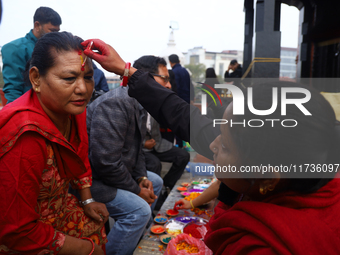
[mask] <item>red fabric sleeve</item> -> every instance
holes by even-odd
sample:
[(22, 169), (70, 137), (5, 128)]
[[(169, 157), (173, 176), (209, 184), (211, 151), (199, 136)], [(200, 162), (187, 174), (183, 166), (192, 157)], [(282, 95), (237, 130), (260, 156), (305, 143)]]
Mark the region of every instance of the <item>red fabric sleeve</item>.
[(46, 164), (47, 156), (45, 139), (35, 132), (26, 132), (18, 138), (13, 148), (0, 159), (0, 199), (1, 203), (0, 226), (0, 243), (8, 247), (9, 249), (17, 251), (23, 254), (37, 254), (42, 251), (51, 248), (54, 255), (60, 250), (64, 242), (65, 236), (54, 230), (54, 228), (39, 221), (40, 216), (35, 210), (36, 205), (42, 183), (41, 175)]

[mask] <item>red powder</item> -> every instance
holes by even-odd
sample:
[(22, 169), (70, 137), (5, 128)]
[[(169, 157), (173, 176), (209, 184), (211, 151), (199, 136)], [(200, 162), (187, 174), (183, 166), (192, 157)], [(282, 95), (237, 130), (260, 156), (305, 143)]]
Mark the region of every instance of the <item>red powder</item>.
[(172, 215), (177, 215), (179, 213), (178, 210), (174, 210), (171, 209), (167, 210), (167, 214)]
[(161, 233), (165, 230), (161, 227), (156, 228), (152, 229), (153, 232), (156, 233)]
[(192, 224), (187, 225), (184, 229), (183, 232), (187, 234), (191, 234), (192, 237), (198, 238), (202, 238), (202, 237), (201, 233), (197, 230), (198, 227), (202, 227), (202, 225)]

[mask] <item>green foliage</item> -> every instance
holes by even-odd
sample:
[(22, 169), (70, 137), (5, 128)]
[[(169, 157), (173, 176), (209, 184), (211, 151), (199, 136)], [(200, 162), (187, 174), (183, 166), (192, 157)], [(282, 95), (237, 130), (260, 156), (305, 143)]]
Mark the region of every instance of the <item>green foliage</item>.
[(200, 64), (191, 64), (185, 65), (185, 68), (188, 68), (192, 74), (191, 78), (193, 82), (203, 82), (205, 79), (205, 72), (206, 68), (204, 64), (198, 63)]

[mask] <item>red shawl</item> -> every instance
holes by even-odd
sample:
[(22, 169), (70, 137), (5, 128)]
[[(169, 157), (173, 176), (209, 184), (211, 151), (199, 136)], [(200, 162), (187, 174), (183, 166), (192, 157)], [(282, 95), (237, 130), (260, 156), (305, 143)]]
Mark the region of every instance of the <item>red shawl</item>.
[[(28, 131), (32, 131), (37, 133), (52, 142), (53, 149), (56, 156), (60, 175), (64, 178), (82, 178), (91, 175), (91, 170), (88, 158), (88, 139), (86, 127), (86, 110), (81, 114), (72, 117), (72, 121), (71, 142), (67, 141), (44, 111), (41, 106), (37, 97), (32, 89), (18, 99), (4, 107), (0, 112), (0, 158), (13, 148), (18, 138), (24, 133)], [(75, 137), (75, 132), (78, 135)]]
[(209, 223), (211, 229), (207, 234), (205, 238), (205, 242), (215, 255), (222, 254), (257, 254), (261, 255), (270, 254), (292, 254), (296, 255), (315, 254), (340, 254), (340, 179), (336, 178), (313, 194), (301, 195), (291, 192), (283, 194), (279, 194), (271, 197), (262, 202), (258, 202), (242, 201), (229, 208), (224, 204), (220, 202), (215, 209), (215, 213)]

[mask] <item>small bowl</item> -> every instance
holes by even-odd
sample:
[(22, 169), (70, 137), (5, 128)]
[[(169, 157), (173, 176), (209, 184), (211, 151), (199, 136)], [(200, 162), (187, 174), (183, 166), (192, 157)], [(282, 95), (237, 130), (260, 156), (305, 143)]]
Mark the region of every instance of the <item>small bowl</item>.
[(166, 229), (165, 228), (164, 226), (159, 225), (155, 225), (151, 227), (150, 230), (153, 234), (160, 234), (164, 233)]
[(176, 215), (174, 212), (172, 215), (172, 212), (169, 212), (170, 210), (175, 211), (172, 209), (168, 209), (166, 212), (167, 215), (170, 216), (176, 216), (180, 213), (179, 212), (178, 210)]
[(186, 187), (190, 186), (190, 183), (186, 182), (184, 182), (180, 184), (184, 187)]
[(165, 224), (168, 220), (169, 219), (165, 216), (158, 216), (154, 218), (154, 222), (158, 224)]
[(185, 187), (178, 187), (177, 190), (181, 192), (183, 191), (187, 191), (187, 188)]
[(185, 196), (185, 197), (190, 195), (191, 193), (186, 191), (184, 192), (179, 193), (183, 196)]
[[(167, 234), (163, 234), (165, 235), (162, 235), (159, 237), (161, 242), (162, 242), (162, 243), (167, 245), (170, 241), (171, 239), (175, 238), (173, 235)], [(165, 240), (163, 239), (168, 239), (168, 241), (168, 242)], [(167, 238), (171, 238), (169, 239)]]

